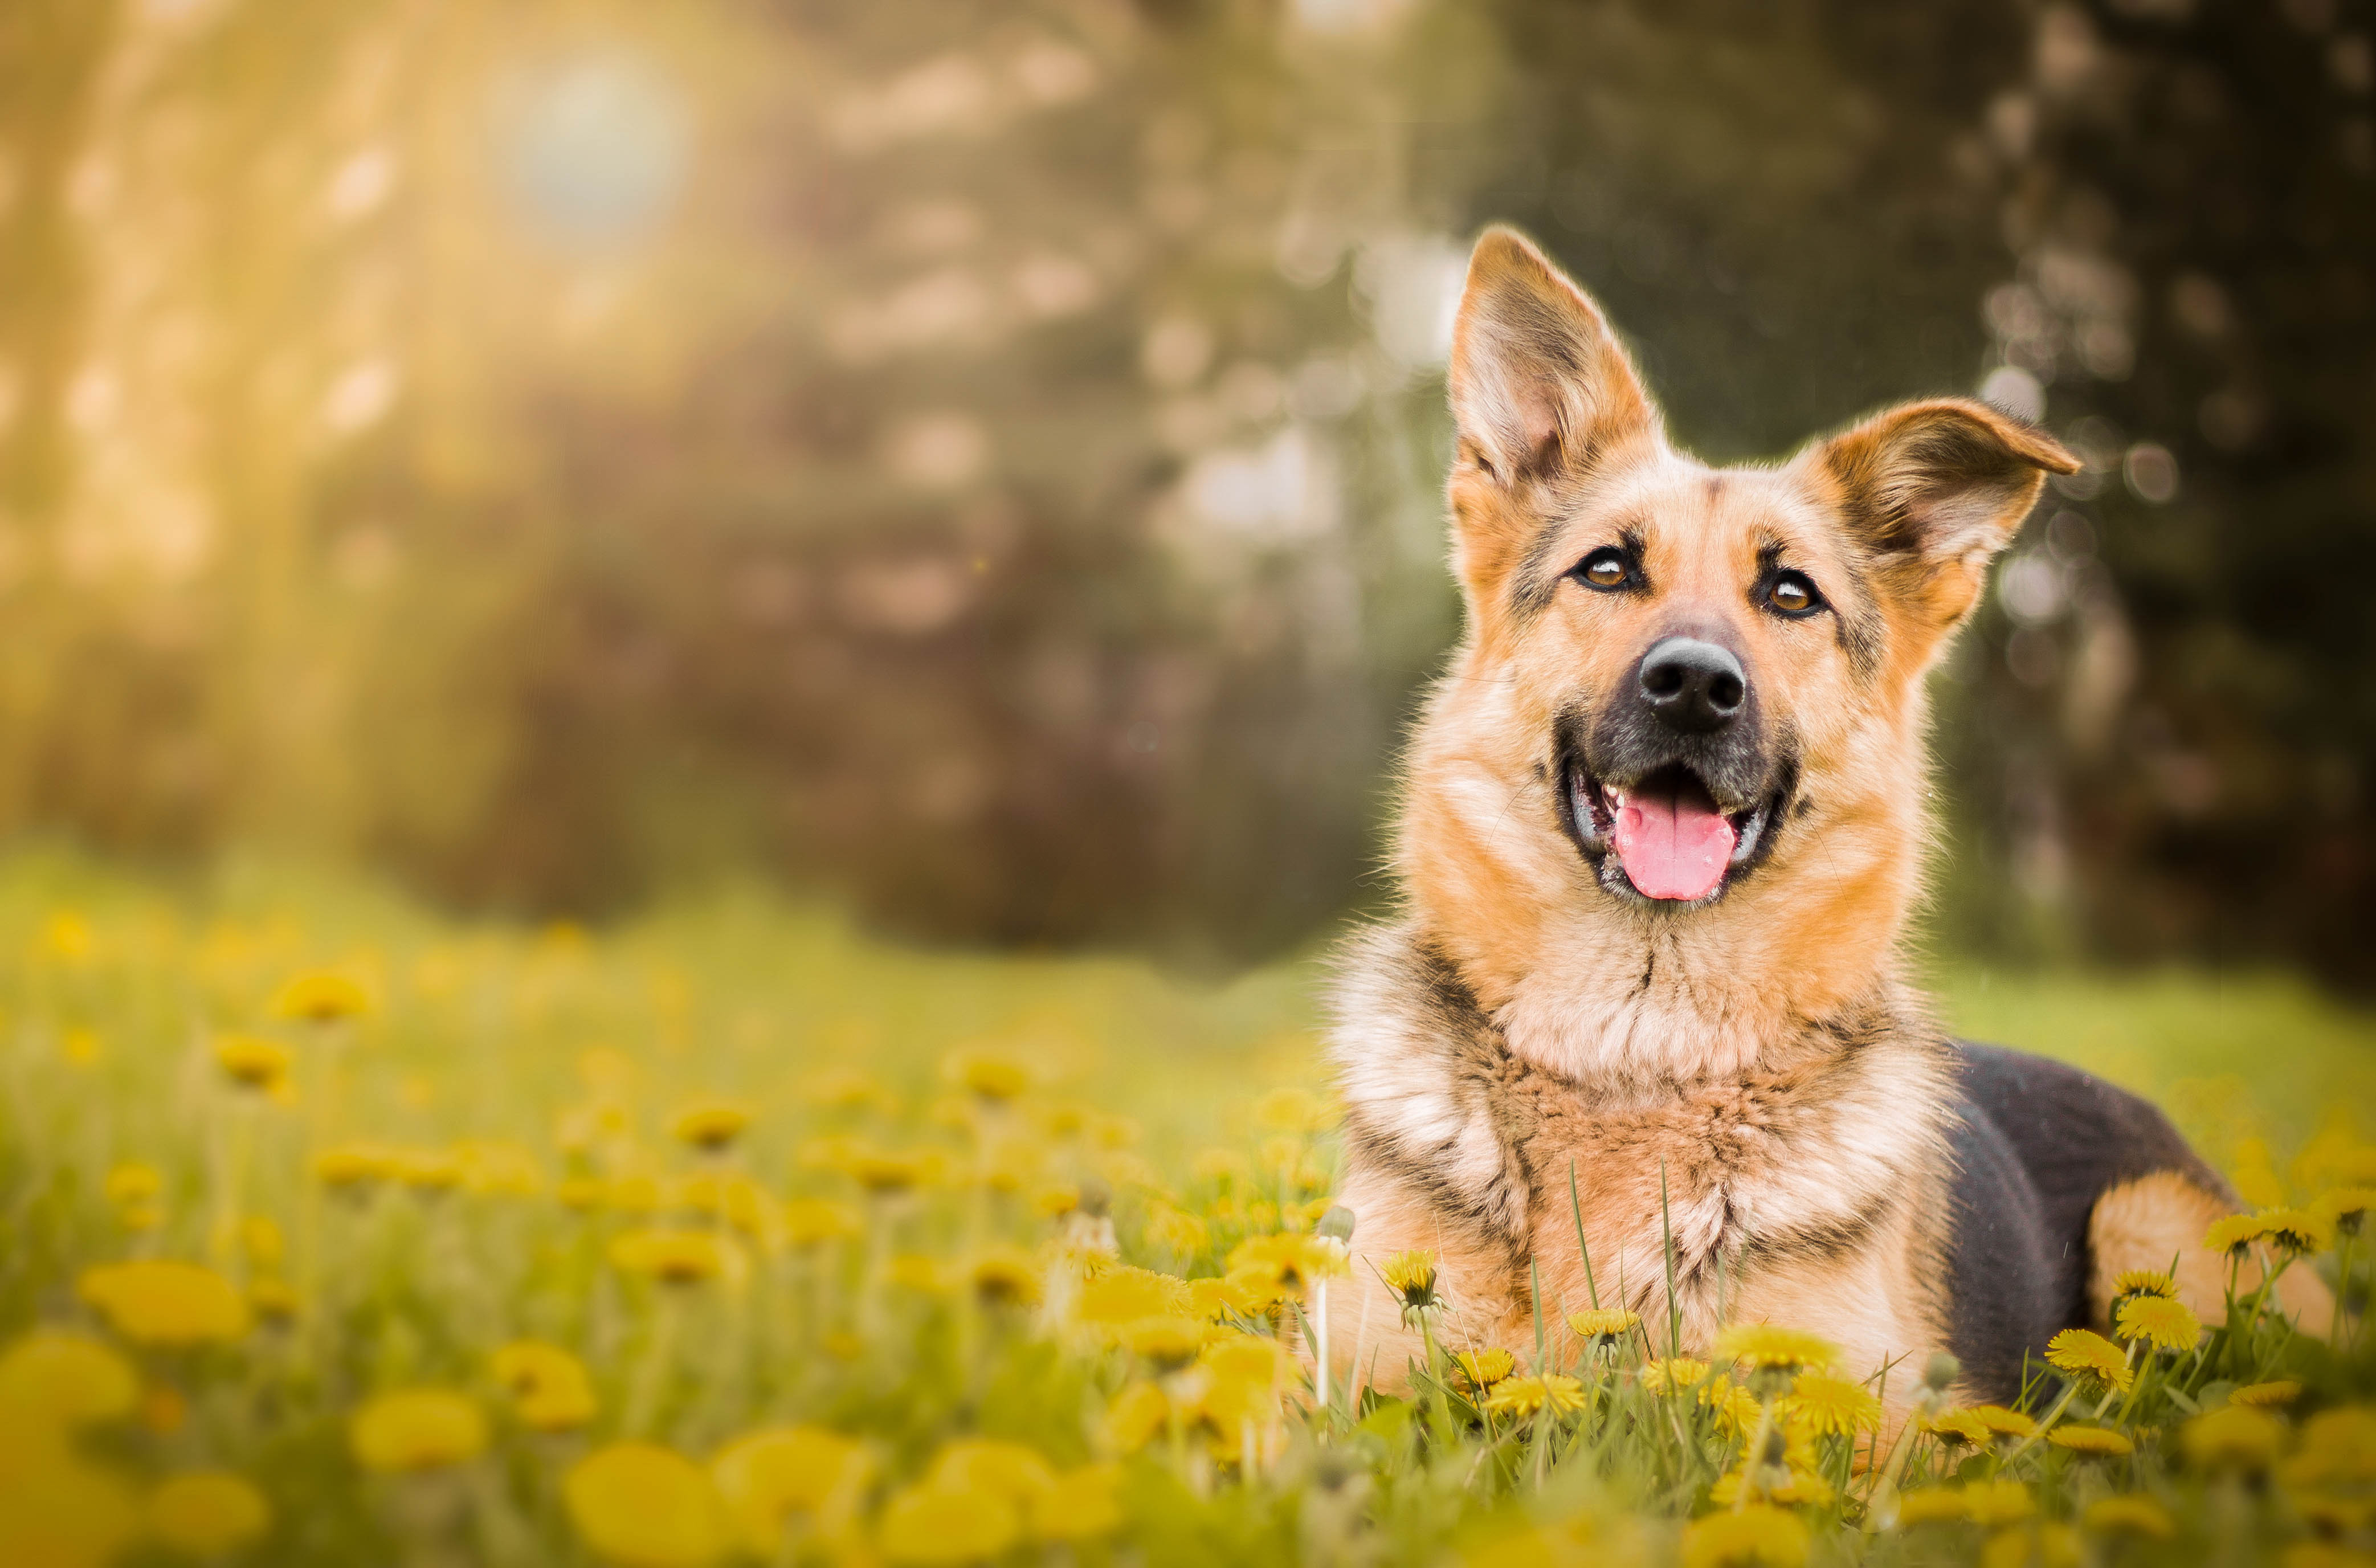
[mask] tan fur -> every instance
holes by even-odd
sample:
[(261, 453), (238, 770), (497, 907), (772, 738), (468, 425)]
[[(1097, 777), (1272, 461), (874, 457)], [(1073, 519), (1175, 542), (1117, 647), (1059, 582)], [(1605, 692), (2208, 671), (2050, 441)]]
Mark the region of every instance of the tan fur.
[[(1714, 469), (1673, 449), (1629, 359), (1591, 302), (1522, 238), (1496, 229), (1477, 245), (1456, 323), (1449, 388), (1459, 440), (1447, 490), (1466, 634), (1413, 738), (1394, 855), (1405, 915), (1362, 944), (1348, 967), (1333, 1047), (1346, 1099), (1357, 1283), (1329, 1303), (1336, 1376), (1397, 1385), (1420, 1346), (1374, 1272), (1395, 1252), (1435, 1252), (1450, 1306), (1437, 1330), (1453, 1348), (1493, 1343), (1531, 1353), (1538, 1289), (1546, 1335), (1564, 1346), (1564, 1313), (1598, 1301), (1640, 1311), (1663, 1351), (1670, 1301), (1687, 1350), (1705, 1348), (1721, 1320), (1791, 1322), (1839, 1342), (1859, 1376), (1894, 1361), (1887, 1403), (1901, 1413), (1943, 1330), (1946, 1068), (1896, 956), (1928, 837), (1925, 678), (2045, 481), (2077, 464), (2050, 439), (1973, 401), (1942, 398), (1896, 408), (1775, 465)], [(1800, 807), (1760, 869), (1687, 914), (1631, 905), (1606, 893), (1562, 825), (1556, 732), (1562, 716), (1617, 688), (1651, 641), (1678, 631), (1715, 636), (1735, 649), (1797, 757)], [(1812, 576), (1833, 611), (1794, 622), (1753, 604), (1750, 586), (1771, 559)], [(1652, 591), (1598, 595), (1564, 575), (1589, 552), (1633, 540)]]
[[(2089, 1309), (2098, 1326), (2109, 1329), (2114, 1282), (2120, 1274), (2133, 1270), (2168, 1271), (2175, 1265), (2180, 1299), (2208, 1324), (2224, 1320), (2229, 1262), (2202, 1247), (2203, 1237), (2212, 1224), (2234, 1211), (2232, 1206), (2176, 1173), (2163, 1171), (2113, 1188), (2097, 1200), (2090, 1218)], [(2273, 1292), (2284, 1311), (2303, 1331), (2323, 1336), (2331, 1325), (2334, 1303), (2330, 1289), (2299, 1262), (2277, 1276)], [(2235, 1265), (2235, 1286), (2239, 1297), (2258, 1291), (2263, 1280), (2263, 1261), (2256, 1253)]]

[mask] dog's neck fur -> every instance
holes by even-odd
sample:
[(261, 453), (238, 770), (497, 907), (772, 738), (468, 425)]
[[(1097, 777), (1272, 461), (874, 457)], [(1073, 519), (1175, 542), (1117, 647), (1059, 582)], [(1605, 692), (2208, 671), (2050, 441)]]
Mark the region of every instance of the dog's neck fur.
[(1518, 1058), (1578, 1086), (1675, 1083), (1748, 1073), (1846, 1011), (1897, 988), (1899, 936), (1915, 897), (1928, 825), (1920, 802), (1864, 785), (1864, 777), (1922, 777), (1919, 754), (1907, 767), (1884, 754), (1895, 744), (1919, 748), (1924, 726), (1919, 681), (1905, 696), (1915, 711), (1874, 727), (1863, 769), (1813, 772), (1767, 863), (1709, 907), (1686, 911), (1621, 902), (1603, 888), (1558, 823), (1559, 772), (1547, 756), (1494, 754), (1494, 737), (1550, 733), (1548, 722), (1505, 710), (1507, 683), (1494, 681), (1474, 647), (1464, 649), (1418, 737), (1397, 856), (1409, 921), (1445, 957)]

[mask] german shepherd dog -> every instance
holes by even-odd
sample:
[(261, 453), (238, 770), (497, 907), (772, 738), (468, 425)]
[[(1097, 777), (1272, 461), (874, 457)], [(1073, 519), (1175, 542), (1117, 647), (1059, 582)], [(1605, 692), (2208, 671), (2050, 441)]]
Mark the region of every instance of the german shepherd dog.
[[(1686, 1348), (1705, 1348), (1721, 1322), (1774, 1321), (1825, 1336), (1862, 1377), (1895, 1362), (1883, 1390), (1895, 1427), (1934, 1351), (1961, 1360), (1961, 1396), (2009, 1401), (2054, 1332), (2105, 1320), (2119, 1273), (2172, 1267), (2189, 1304), (2216, 1317), (2225, 1265), (2201, 1243), (2235, 1195), (2151, 1104), (2049, 1060), (1947, 1039), (1905, 980), (1900, 946), (1929, 838), (1925, 679), (2051, 473), (2079, 467), (2054, 439), (1977, 401), (1914, 401), (1809, 445), (1780, 466), (1712, 469), (1675, 450), (1630, 360), (1590, 299), (1515, 232), (1494, 228), (1475, 247), (1458, 309), (1448, 388), (1458, 444), (1447, 488), (1467, 631), (1412, 739), (1395, 856), (1403, 913), (1355, 940), (1336, 989), (1330, 1048), (1341, 1091), (1358, 1277), (1329, 1313), (1338, 1373), (1397, 1384), (1416, 1347), (1375, 1267), (1406, 1248), (1435, 1253), (1450, 1343), (1527, 1348), (1590, 1300), (1640, 1311), (1662, 1350), (1670, 1302)], [(2322, 1285), (2293, 1270), (2287, 1302), (2323, 1329)]]

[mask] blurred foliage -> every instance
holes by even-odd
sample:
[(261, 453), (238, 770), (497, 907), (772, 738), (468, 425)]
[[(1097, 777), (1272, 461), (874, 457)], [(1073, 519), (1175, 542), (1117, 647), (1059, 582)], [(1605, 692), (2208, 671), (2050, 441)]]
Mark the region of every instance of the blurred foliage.
[(2360, 802), (2376, 730), (2350, 567), (2370, 546), (2370, 50), (2363, 9), (2332, 3), (1921, 6), (1191, 0), (1012, 5), (291, 5), (282, 0), (19, 0), (0, 15), (0, 827), (61, 826), (112, 847), (173, 855), (261, 839), (379, 861), (446, 897), (496, 907), (599, 909), (727, 866), (775, 866), (909, 932), (1013, 942), (1127, 941), (1227, 962), (1279, 949), (1365, 897), (1397, 727), (1455, 626), (1440, 540), (1441, 349), (1467, 234), (1495, 217), (1526, 223), (1606, 300), (1688, 441), (1713, 457), (1764, 457), (1891, 397), (1973, 386), (2041, 417), (2091, 457), (2042, 516), (1944, 684), (1957, 859), (1938, 922), (1957, 947), (2302, 955), (2361, 979), (2376, 868)]

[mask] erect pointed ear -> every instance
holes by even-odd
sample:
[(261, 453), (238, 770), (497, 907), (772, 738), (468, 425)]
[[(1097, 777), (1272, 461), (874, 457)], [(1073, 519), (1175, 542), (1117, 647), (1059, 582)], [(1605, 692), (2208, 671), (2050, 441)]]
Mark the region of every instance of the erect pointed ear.
[(1590, 299), (1514, 230), (1499, 226), (1486, 230), (1473, 251), (1455, 321), (1449, 377), (1451, 405), (1464, 459), (1505, 488), (1558, 472), (1586, 470), (1629, 439), (1656, 431), (1656, 414), (1625, 354)]
[(1944, 398), (1895, 408), (1809, 449), (1800, 459), (1839, 504), (1852, 534), (1870, 554), (1883, 589), (1900, 610), (1935, 635), (1954, 625), (1977, 602), (1989, 561), (2008, 543), (2036, 503), (2048, 473), (2073, 473), (2081, 464), (2053, 438), (1975, 400)]

